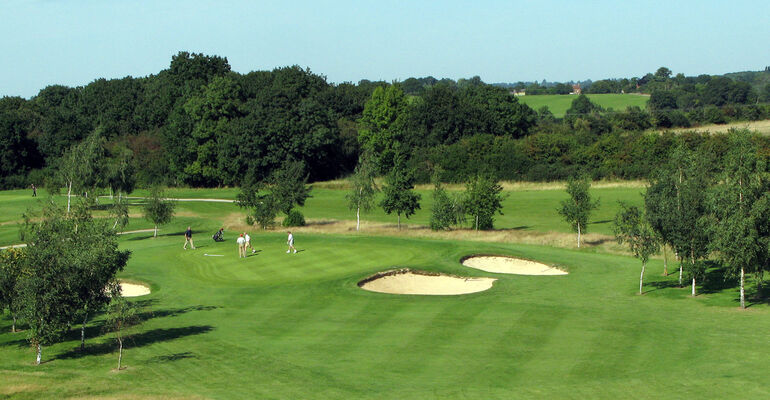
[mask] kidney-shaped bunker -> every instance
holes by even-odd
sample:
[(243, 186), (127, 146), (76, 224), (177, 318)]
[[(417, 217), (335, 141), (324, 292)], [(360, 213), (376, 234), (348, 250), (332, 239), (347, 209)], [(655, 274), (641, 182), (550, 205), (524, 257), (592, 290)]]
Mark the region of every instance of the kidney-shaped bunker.
[(458, 295), (478, 292), (490, 289), (496, 279), (479, 277), (462, 277), (405, 269), (399, 269), (378, 273), (365, 279), (358, 283), (359, 287), (366, 290), (376, 292), (394, 294), (433, 295)]
[(489, 272), (498, 273), (526, 275), (567, 275), (566, 271), (544, 264), (528, 260), (502, 256), (471, 256), (463, 259), (461, 263), (465, 266)]

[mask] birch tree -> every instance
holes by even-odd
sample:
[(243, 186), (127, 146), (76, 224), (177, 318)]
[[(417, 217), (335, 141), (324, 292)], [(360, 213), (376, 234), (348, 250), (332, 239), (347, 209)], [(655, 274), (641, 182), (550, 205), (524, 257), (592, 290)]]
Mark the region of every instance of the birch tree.
[(18, 291), (16, 286), (23, 272), (25, 257), (24, 249), (17, 249), (11, 248), (6, 250), (0, 250), (0, 313), (2, 313), (3, 309), (7, 308), (12, 318), (12, 323), (11, 332), (15, 334), (19, 306)]
[(71, 200), (73, 192), (77, 193), (95, 185), (98, 178), (99, 159), (103, 155), (102, 142), (99, 131), (95, 131), (80, 143), (71, 147), (56, 163), (57, 170), (56, 177), (56, 181), (65, 186), (67, 191), (67, 205), (66, 212), (69, 213), (71, 208)]
[(118, 360), (117, 369), (119, 372), (122, 368), (122, 361), (124, 342), (130, 336), (131, 328), (135, 327), (142, 321), (139, 317), (138, 307), (134, 304), (127, 301), (117, 290), (112, 294), (112, 299), (108, 307), (107, 314), (106, 326), (112, 333), (118, 345)]
[(711, 207), (714, 218), (712, 241), (712, 248), (719, 258), (740, 281), (740, 307), (745, 309), (745, 287), (746, 275), (753, 272), (757, 273), (761, 271), (764, 257), (768, 250), (763, 233), (766, 229), (767, 207), (770, 196), (765, 163), (759, 159), (756, 146), (754, 145), (748, 132), (740, 131), (731, 133), (729, 140), (730, 146), (725, 158), (725, 168), (719, 184), (714, 188)]
[(374, 166), (367, 157), (363, 156), (359, 160), (358, 164), (355, 168), (351, 181), (352, 186), (351, 191), (346, 195), (349, 209), (356, 211), (356, 231), (360, 230), (360, 217), (361, 211), (368, 212), (374, 207), (374, 199), (378, 189), (374, 180), (375, 170)]
[(502, 187), (495, 181), (483, 176), (477, 176), (467, 183), (464, 197), (463, 206), (466, 214), (471, 216), (476, 232), (480, 229), (486, 230), (493, 229), (495, 214), (503, 215), (502, 210), (502, 202), (504, 198), (502, 194)]
[(173, 219), (175, 206), (174, 202), (165, 198), (163, 191), (158, 187), (156, 186), (151, 188), (150, 195), (146, 200), (146, 203), (144, 207), (144, 215), (146, 219), (154, 224), (154, 233), (153, 237), (157, 237), (158, 226), (168, 223)]
[(75, 274), (71, 276), (70, 285), (76, 289), (79, 312), (78, 316), (82, 317), (81, 334), (81, 350), (85, 349), (85, 330), (89, 317), (104, 307), (109, 301), (106, 291), (107, 287), (115, 282), (116, 274), (124, 269), (130, 255), (129, 251), (118, 251), (117, 234), (111, 227), (108, 220), (95, 219), (89, 214), (87, 206), (88, 202), (84, 199), (79, 206), (77, 211), (72, 217), (76, 218), (75, 231), (70, 235), (71, 245), (70, 250), (77, 253), (72, 259)]
[(642, 295), (645, 268), (650, 256), (658, 252), (659, 248), (658, 239), (644, 217), (642, 212), (639, 208), (621, 203), (621, 209), (615, 218), (614, 225), (614, 230), (616, 239), (619, 244), (627, 244), (629, 248), (636, 258), (640, 259), (642, 266), (639, 283), (639, 294)]
[(24, 229), (28, 240), (26, 249), (25, 268), (28, 272), (21, 275), (17, 284), (19, 305), (19, 314), (29, 327), (26, 331), (28, 340), (36, 349), (36, 365), (41, 363), (43, 346), (57, 342), (65, 333), (78, 312), (80, 303), (77, 288), (72, 284), (77, 274), (76, 267), (80, 249), (72, 239), (76, 224), (74, 220), (68, 217), (65, 211), (51, 201), (45, 207), (40, 220), (26, 220)]
[(581, 242), (581, 234), (586, 233), (588, 221), (593, 210), (599, 206), (599, 200), (592, 201), (589, 191), (590, 186), (590, 182), (587, 177), (580, 178), (569, 178), (566, 190), (570, 198), (562, 201), (558, 212), (577, 234), (577, 247), (580, 248)]
[(450, 196), (442, 186), (440, 182), (436, 179), (434, 183), (433, 200), (433, 206), (429, 223), (431, 229), (436, 231), (441, 230), (446, 230), (465, 221), (465, 212), (461, 195), (457, 194)]

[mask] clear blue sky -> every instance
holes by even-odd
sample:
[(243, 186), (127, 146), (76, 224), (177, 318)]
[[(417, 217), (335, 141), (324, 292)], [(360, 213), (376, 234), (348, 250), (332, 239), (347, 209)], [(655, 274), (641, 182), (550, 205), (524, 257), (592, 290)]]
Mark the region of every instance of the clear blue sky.
[(711, 74), (761, 69), (770, 64), (770, 1), (673, 1), (481, 1), (226, 1), (168, 0), (140, 1), (118, 0), (0, 0), (0, 95), (32, 96), (48, 84), (83, 85), (101, 77), (145, 76), (168, 67), (172, 55), (183, 50), (227, 57), (234, 71), (245, 72), (296, 64), (324, 75), (332, 82), (384, 79), (388, 81), (429, 75), (455, 79), (478, 75), (486, 82), (508, 82), (538, 80), (559, 81), (639, 76), (663, 66), (686, 75)]

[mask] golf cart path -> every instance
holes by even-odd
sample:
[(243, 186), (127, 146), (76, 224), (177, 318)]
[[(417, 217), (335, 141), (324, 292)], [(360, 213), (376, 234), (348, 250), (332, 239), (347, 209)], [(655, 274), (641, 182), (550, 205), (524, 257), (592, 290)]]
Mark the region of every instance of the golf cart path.
[[(154, 232), (154, 229), (143, 229), (141, 230), (137, 230), (121, 232), (118, 232), (117, 235), (121, 235), (137, 233)], [(2, 250), (12, 248), (22, 248), (27, 246), (27, 244), (14, 244), (16, 245), (0, 246), (0, 250)]]
[[(230, 203), (234, 203), (236, 200), (223, 199), (201, 198), (166, 198), (165, 200), (177, 201), (186, 202), (211, 202)], [(126, 196), (123, 198), (130, 199), (147, 199), (147, 197), (130, 196)], [(110, 197), (108, 196), (99, 196), (102, 197)]]

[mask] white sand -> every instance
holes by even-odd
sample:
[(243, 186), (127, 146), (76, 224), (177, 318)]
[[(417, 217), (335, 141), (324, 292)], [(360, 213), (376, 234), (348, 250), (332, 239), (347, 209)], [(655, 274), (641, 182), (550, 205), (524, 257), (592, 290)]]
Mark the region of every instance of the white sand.
[(544, 264), (532, 261), (509, 257), (495, 256), (476, 256), (465, 259), (462, 263), (465, 266), (489, 272), (498, 273), (526, 275), (567, 275), (567, 272)]
[(445, 275), (425, 275), (409, 271), (405, 271), (394, 274), (383, 276), (365, 283), (360, 287), (366, 290), (383, 293), (396, 294), (435, 295), (455, 295), (473, 293), (483, 291), (492, 287), (493, 283), (496, 279), (492, 278), (474, 278), (476, 277), (463, 278)]
[(121, 293), (123, 297), (135, 297), (147, 295), (151, 293), (150, 288), (146, 286), (142, 285), (123, 282), (120, 281)]

